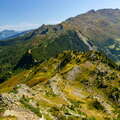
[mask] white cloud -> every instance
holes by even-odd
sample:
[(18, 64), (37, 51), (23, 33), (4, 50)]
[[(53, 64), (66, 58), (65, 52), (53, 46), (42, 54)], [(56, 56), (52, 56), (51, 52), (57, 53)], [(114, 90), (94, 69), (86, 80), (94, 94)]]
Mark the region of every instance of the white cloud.
[(0, 31), (8, 29), (6, 30), (15, 30), (19, 31), (31, 29), (37, 28), (41, 25), (37, 24), (33, 24), (25, 23), (20, 23), (22, 24), (14, 25), (6, 25), (0, 26)]

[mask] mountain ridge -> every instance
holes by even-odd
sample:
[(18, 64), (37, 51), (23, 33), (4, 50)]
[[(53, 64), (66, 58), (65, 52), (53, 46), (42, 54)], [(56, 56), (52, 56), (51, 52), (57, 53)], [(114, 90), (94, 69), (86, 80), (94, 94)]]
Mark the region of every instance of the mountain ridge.
[(30, 31), (29, 31), (21, 36), (5, 41), (0, 41), (0, 60), (1, 70), (4, 74), (5, 68), (8, 72), (12, 70), (13, 70), (20, 60), (30, 48), (32, 52), (32, 56), (39, 62), (46, 60), (57, 55), (65, 50), (87, 51), (92, 50), (100, 51), (104, 53), (112, 60), (118, 64), (120, 63), (120, 39), (119, 29), (120, 27), (120, 19), (119, 14), (120, 16), (120, 10), (118, 9), (102, 9), (104, 10), (99, 10), (92, 12), (88, 12), (84, 14), (74, 17), (59, 24), (55, 25), (43, 25), (37, 29)]
[[(104, 55), (99, 52), (93, 51), (86, 52), (64, 51), (64, 52), (55, 57), (50, 59), (27, 70), (22, 71), (12, 77), (7, 81), (1, 84), (0, 85), (1, 100), (0, 101), (2, 106), (0, 107), (1, 113), (6, 119), (10, 118), (14, 120), (14, 118), (19, 119), (27, 119), (31, 120), (35, 119), (36, 120), (44, 118), (44, 120), (53, 120), (57, 119), (68, 120), (98, 120), (113, 120), (111, 119), (119, 120), (119, 101), (120, 97), (119, 86), (119, 81), (120, 71), (116, 70), (110, 61)], [(9, 116), (13, 115), (13, 119)]]
[(118, 66), (120, 59), (120, 35), (119, 31), (120, 27), (120, 9), (104, 9), (102, 10), (91, 10), (84, 14), (73, 17), (59, 24), (55, 25), (43, 25), (37, 29), (28, 32), (24, 34), (17, 37), (11, 38), (6, 41), (0, 41), (0, 120), (18, 120), (16, 119), (23, 120), (119, 120), (120, 116), (120, 66)]

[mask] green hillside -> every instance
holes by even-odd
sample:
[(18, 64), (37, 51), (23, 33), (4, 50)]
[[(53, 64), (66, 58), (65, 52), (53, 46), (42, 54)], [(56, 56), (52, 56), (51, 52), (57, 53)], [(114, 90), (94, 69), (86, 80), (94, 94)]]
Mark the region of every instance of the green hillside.
[(54, 119), (63, 120), (114, 120), (119, 120), (120, 113), (119, 104), (120, 94), (119, 88), (120, 84), (120, 72), (114, 64), (105, 56), (98, 52), (93, 51), (89, 52), (82, 53), (70, 51), (66, 51), (53, 58), (52, 58), (47, 61), (37, 65), (32, 68), (28, 70), (25, 70), (17, 74), (5, 82), (0, 85), (1, 99), (3, 107), (1, 105), (1, 114), (7, 117), (12, 115), (13, 117), (20, 118), (29, 117), (30, 120), (37, 120), (42, 117), (46, 120), (56, 120)]
[[(38, 62), (41, 62), (52, 57), (65, 50), (71, 50), (82, 51), (95, 50), (104, 52), (107, 56), (118, 64), (119, 64), (120, 56), (120, 37), (119, 32), (120, 24), (119, 19), (120, 21), (120, 10), (118, 9), (103, 9), (101, 10), (92, 10), (86, 13), (69, 19), (57, 25), (43, 25), (39, 28), (35, 30), (30, 31), (23, 35), (6, 41), (0, 41), (0, 70), (1, 72), (5, 70), (9, 72), (10, 71), (15, 67), (25, 53), (30, 49), (32, 50), (33, 55)], [(1, 74), (9, 74), (4, 72)], [(4, 76), (0, 77), (4, 79)]]

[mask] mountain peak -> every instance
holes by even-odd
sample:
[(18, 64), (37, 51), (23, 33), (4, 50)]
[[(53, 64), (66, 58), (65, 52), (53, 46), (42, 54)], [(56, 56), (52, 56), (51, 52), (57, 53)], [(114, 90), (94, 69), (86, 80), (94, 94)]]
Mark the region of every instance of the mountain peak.
[(94, 13), (95, 13), (97, 12), (93, 9), (90, 10), (86, 13), (91, 13), (89, 14)]

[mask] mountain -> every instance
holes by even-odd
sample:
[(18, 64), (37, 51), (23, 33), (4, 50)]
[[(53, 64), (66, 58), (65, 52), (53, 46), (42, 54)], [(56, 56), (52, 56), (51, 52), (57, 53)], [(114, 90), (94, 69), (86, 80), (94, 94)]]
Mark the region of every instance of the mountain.
[[(32, 51), (32, 57), (39, 63), (57, 55), (65, 50), (87, 51), (92, 50), (100, 51), (104, 53), (112, 60), (118, 64), (119, 64), (120, 60), (120, 39), (119, 41), (120, 36), (119, 32), (120, 24), (119, 19), (120, 21), (120, 10), (118, 9), (104, 9), (100, 10), (91, 10), (84, 14), (79, 15), (75, 17), (70, 18), (60, 24), (54, 25), (43, 25), (39, 28), (34, 30), (32, 30), (25, 32), (24, 33), (14, 37), (6, 40), (7, 41), (0, 41), (0, 65), (1, 73), (1, 78), (4, 78), (4, 76), (8, 75), (9, 71), (11, 73), (14, 68), (27, 51)], [(7, 73), (5, 72), (8, 71)]]
[(5, 120), (9, 119), (12, 120), (17, 119), (24, 120), (22, 119), (37, 120), (41, 119), (48, 120), (107, 120), (119, 120), (120, 112), (119, 102), (120, 98), (120, 91), (119, 87), (120, 77), (120, 71), (117, 70), (112, 62), (104, 55), (99, 52), (93, 51), (85, 52), (66, 51), (53, 58), (52, 58), (47, 61), (37, 65), (27, 70), (22, 71), (12, 77), (7, 81), (1, 84), (0, 85), (0, 94), (1, 92), (0, 101), (1, 105), (0, 107), (1, 115), (1, 119)]
[[(120, 18), (120, 10), (118, 9), (103, 9), (101, 10), (92, 10), (84, 14), (76, 16), (77, 17), (70, 18), (60, 24), (56, 25), (43, 25), (39, 28), (35, 30), (29, 32), (23, 35), (7, 41), (1, 41), (0, 43), (1, 49), (3, 45), (10, 49), (9, 52), (14, 51), (14, 49), (15, 49), (19, 49), (18, 52), (19, 54), (21, 50), (18, 48), (26, 47), (25, 48), (25, 50), (29, 48), (33, 50), (33, 54), (34, 52), (40, 62), (41, 61), (56, 55), (64, 50), (69, 50), (69, 49), (81, 51), (92, 50), (98, 50), (103, 52), (107, 54), (107, 56), (119, 64), (120, 56), (120, 42), (119, 40), (120, 36), (119, 32), (120, 24), (119, 20)], [(6, 52), (2, 54), (5, 54), (2, 56), (6, 56)], [(14, 48), (14, 43), (17, 46)], [(16, 63), (17, 58), (14, 62)], [(14, 57), (17, 55), (13, 55)], [(21, 57), (23, 56), (18, 56)]]
[(3, 30), (5, 31), (1, 31), (0, 34), (0, 40), (4, 40), (8, 38), (18, 34), (19, 33), (21, 33), (13, 30)]
[(71, 18), (66, 21), (65, 20), (65, 24), (67, 24), (74, 29), (75, 29), (80, 33), (86, 38), (86, 40), (90, 42), (92, 46), (94, 46), (101, 50), (114, 60), (119, 63), (120, 57), (120, 39), (119, 41), (120, 36), (119, 32), (120, 26), (120, 19), (119, 14), (120, 16), (120, 10), (118, 9), (104, 9), (100, 10), (96, 10), (98, 11), (92, 10), (84, 14), (76, 16), (76, 17)]
[(23, 120), (31, 119), (40, 120), (38, 119), (47, 120), (119, 120), (120, 116), (120, 65), (120, 32), (119, 34), (120, 26), (120, 9), (103, 9), (101, 10), (91, 10), (84, 14), (79, 15), (68, 19), (59, 24), (55, 25), (43, 25), (37, 29), (28, 31), (21, 35), (10, 38), (4, 41), (0, 41), (0, 111), (1, 119), (5, 120), (8, 119), (14, 120), (18, 119)]
[(23, 36), (28, 33), (34, 30), (29, 30), (23, 31), (19, 32), (21, 31), (8, 30), (3, 30), (5, 31), (0, 32), (0, 42), (5, 41), (5, 40), (8, 41), (9, 40), (10, 42), (11, 39), (15, 39), (16, 37), (16, 39), (22, 36)]

